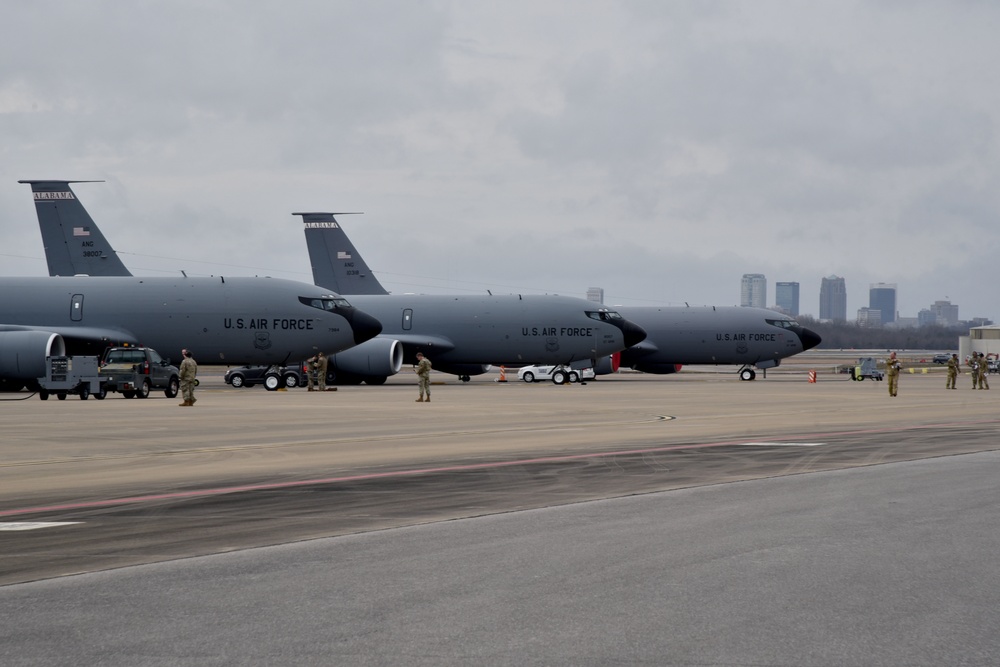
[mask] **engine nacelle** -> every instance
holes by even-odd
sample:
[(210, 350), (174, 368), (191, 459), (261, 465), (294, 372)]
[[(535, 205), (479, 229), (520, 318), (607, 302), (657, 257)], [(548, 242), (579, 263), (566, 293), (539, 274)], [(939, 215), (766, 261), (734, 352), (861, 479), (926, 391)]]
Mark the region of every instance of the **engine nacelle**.
[(605, 375), (614, 373), (619, 370), (620, 358), (620, 353), (616, 353), (598, 359), (594, 369), (595, 375)]
[(41, 331), (10, 331), (0, 333), (0, 377), (21, 380), (34, 380), (46, 376), (46, 356), (66, 356), (65, 342), (62, 336), (56, 333)]
[(471, 376), (480, 375), (488, 372), (492, 367), (491, 365), (475, 364), (458, 364), (434, 363), (432, 359), (433, 370), (455, 375), (460, 376)]
[(329, 357), (329, 365), (339, 373), (365, 377), (372, 376), (385, 377), (394, 375), (400, 371), (403, 360), (403, 346), (398, 340), (376, 337), (354, 347), (336, 354)]
[(682, 367), (682, 364), (664, 363), (639, 363), (632, 366), (633, 369), (641, 372), (653, 374), (672, 374), (680, 371)]

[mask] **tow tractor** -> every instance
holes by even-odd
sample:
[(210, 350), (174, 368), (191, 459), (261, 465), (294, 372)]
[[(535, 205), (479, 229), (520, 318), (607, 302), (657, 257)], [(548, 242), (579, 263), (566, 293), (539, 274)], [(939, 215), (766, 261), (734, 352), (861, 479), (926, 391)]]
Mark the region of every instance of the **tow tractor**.
[(54, 393), (59, 400), (65, 400), (68, 394), (78, 394), (81, 400), (87, 400), (91, 394), (98, 400), (106, 398), (104, 381), (99, 374), (99, 361), (97, 357), (87, 356), (48, 356), (46, 360), (46, 376), (37, 379), (40, 399), (45, 401)]
[(869, 357), (859, 359), (858, 365), (851, 368), (851, 379), (857, 381), (862, 381), (866, 378), (878, 381), (884, 380), (884, 372), (878, 369), (876, 359)]

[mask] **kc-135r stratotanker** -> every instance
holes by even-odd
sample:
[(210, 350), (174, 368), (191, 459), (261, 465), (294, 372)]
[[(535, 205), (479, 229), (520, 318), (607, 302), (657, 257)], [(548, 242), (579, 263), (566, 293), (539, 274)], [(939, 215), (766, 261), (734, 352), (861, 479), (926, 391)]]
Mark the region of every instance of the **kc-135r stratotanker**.
[[(491, 364), (519, 365), (541, 363), (589, 366), (643, 340), (645, 333), (613, 311), (583, 299), (551, 295), (359, 295), (350, 299), (359, 309), (378, 318), (383, 334), (350, 349), (330, 356), (330, 368), (340, 382), (384, 383), (387, 377), (399, 371), (404, 361), (414, 363), (416, 352), (424, 352), (432, 359), (435, 370), (458, 375), (464, 378), (487, 371)], [(65, 181), (30, 181), (35, 192), (39, 223), (43, 227), (54, 219), (61, 222), (62, 239), (68, 252), (61, 256), (48, 252), (50, 271), (65, 270), (76, 272), (85, 265), (81, 246), (70, 232), (83, 225), (93, 233), (98, 229)], [(330, 214), (301, 214), (322, 231)], [(97, 251), (103, 256), (117, 255), (106, 242)], [(58, 217), (48, 208), (52, 202), (58, 203)], [(113, 268), (118, 274), (129, 273), (123, 265)], [(43, 232), (43, 238), (57, 238), (59, 234)]]
[[(10, 390), (32, 385), (45, 374), (46, 356), (99, 355), (107, 345), (127, 343), (151, 346), (166, 356), (178, 356), (182, 347), (190, 348), (202, 363), (247, 364), (271, 364), (304, 358), (318, 351), (337, 352), (369, 340), (382, 331), (379, 322), (330, 290), (298, 282), (270, 278), (184, 277), (76, 277), (0, 278), (0, 387)], [(78, 220), (79, 202), (65, 194), (66, 181), (31, 181), (40, 220), (62, 220), (72, 238), (84, 240), (97, 229)]]

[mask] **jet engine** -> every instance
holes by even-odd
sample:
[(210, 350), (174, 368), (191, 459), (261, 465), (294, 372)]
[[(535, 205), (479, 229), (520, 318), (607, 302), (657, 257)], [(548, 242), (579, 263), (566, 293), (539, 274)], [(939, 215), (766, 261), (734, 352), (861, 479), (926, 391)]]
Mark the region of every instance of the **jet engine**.
[(594, 369), (595, 375), (605, 375), (617, 372), (619, 370), (620, 362), (620, 353), (615, 353), (598, 359)]
[(338, 375), (358, 376), (362, 378), (377, 377), (384, 379), (399, 372), (401, 368), (403, 359), (403, 346), (398, 340), (386, 338), (376, 337), (361, 344), (338, 353), (329, 357), (330, 368), (336, 369)]
[(0, 333), (0, 378), (23, 380), (34, 380), (46, 376), (46, 356), (66, 356), (65, 342), (62, 336), (56, 333), (41, 331), (8, 331)]

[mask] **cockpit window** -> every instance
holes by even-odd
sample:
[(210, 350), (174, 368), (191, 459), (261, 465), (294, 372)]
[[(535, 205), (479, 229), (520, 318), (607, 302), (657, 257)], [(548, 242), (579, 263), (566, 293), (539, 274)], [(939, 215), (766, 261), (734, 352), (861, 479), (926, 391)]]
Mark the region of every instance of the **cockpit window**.
[(764, 321), (768, 324), (778, 327), (786, 329), (794, 329), (799, 325), (793, 320), (773, 320), (769, 319)]
[(623, 320), (622, 316), (617, 311), (602, 310), (597, 311), (587, 311), (586, 313), (589, 318), (601, 321), (613, 323)]
[(315, 297), (299, 297), (299, 301), (305, 305), (327, 311), (333, 311), (339, 308), (351, 308), (350, 303), (343, 297), (336, 297), (331, 295), (317, 298)]

